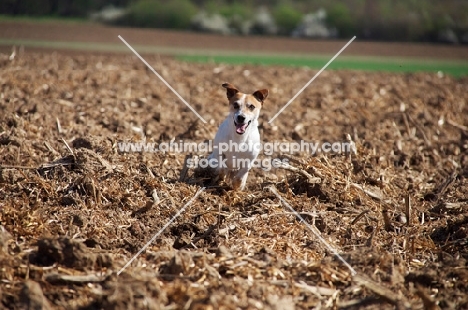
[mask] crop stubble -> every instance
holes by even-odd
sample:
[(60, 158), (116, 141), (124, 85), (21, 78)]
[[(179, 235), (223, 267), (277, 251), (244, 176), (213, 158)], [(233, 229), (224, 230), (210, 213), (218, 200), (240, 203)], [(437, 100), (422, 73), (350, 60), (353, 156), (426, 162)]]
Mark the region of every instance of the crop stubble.
[[(266, 122), (315, 74), (313, 70), (298, 68), (188, 64), (167, 58), (147, 57), (149, 61), (209, 123), (203, 124), (133, 56), (26, 53), (10, 61), (4, 56), (1, 61), (0, 176), (0, 251), (1, 303), (7, 307), (46, 300), (50, 307), (147, 308), (229, 309), (244, 308), (283, 309), (321, 307), (413, 308), (468, 307), (467, 237), (468, 165), (468, 80), (430, 74), (401, 74), (325, 71), (271, 126)], [(225, 95), (220, 85), (227, 80), (246, 92), (262, 88), (271, 89), (260, 119), (263, 141), (345, 141), (348, 134), (357, 145), (357, 154), (277, 154), (273, 157), (289, 157), (291, 165), (321, 180), (319, 184), (308, 181), (305, 173), (280, 169), (270, 171), (254, 170), (243, 193), (232, 192), (221, 186), (207, 189), (120, 277), (115, 274), (177, 211), (203, 185), (199, 175), (190, 170), (180, 181), (185, 154), (161, 153), (119, 153), (118, 141), (139, 141), (144, 136), (148, 142), (189, 140), (199, 142), (212, 138), (227, 111)], [(273, 195), (266, 187), (274, 185), (284, 198), (338, 248), (354, 269), (374, 282), (354, 278)]]

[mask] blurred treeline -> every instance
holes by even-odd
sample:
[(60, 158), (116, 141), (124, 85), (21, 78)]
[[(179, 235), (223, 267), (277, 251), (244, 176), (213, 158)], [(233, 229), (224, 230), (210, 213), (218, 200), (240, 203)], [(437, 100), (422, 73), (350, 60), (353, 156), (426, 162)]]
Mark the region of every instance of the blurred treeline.
[[(94, 17), (104, 22), (133, 27), (152, 27), (195, 30), (225, 33), (286, 35), (313, 37), (335, 37), (348, 38), (354, 34), (363, 39), (401, 41), (442, 41), (454, 43), (468, 43), (468, 0), (290, 0), (222, 0), (218, 1), (212, 0), (0, 0), (0, 14), (17, 15), (74, 17), (88, 18), (92, 12)], [(114, 14), (104, 14), (109, 11)]]

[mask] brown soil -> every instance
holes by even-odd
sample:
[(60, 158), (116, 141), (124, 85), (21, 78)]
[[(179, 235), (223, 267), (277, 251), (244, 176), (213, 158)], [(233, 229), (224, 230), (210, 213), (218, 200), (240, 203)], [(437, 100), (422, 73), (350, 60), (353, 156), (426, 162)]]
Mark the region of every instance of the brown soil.
[[(153, 29), (136, 29), (109, 27), (96, 24), (69, 24), (49, 22), (40, 23), (18, 22), (0, 22), (0, 38), (9, 39), (27, 39), (32, 40), (99, 43), (111, 43), (122, 44), (117, 36), (121, 35), (131, 44), (151, 45), (184, 49), (193, 49), (231, 51), (254, 52), (279, 54), (283, 53), (302, 54), (335, 54), (346, 43), (342, 41), (327, 41), (271, 37), (257, 37), (227, 36), (173, 31)], [(346, 50), (345, 55), (386, 57), (390, 56), (397, 57), (433, 58), (461, 60), (468, 60), (468, 46), (460, 46), (402, 43), (363, 42), (357, 39)]]
[[(146, 58), (209, 123), (204, 125), (134, 56), (69, 55), (27, 52), (10, 61), (4, 54), (0, 61), (0, 303), (5, 308), (108, 309), (307, 309), (311, 308), (420, 309), (466, 309), (468, 305), (468, 80), (430, 74), (393, 74), (335, 71), (325, 72), (270, 125), (267, 121), (317, 72), (304, 68), (267, 67), (189, 64), (163, 58)], [(227, 110), (224, 90), (220, 85), (227, 80), (247, 93), (265, 87), (271, 91), (261, 116), (261, 133), (264, 141), (345, 141), (348, 135), (357, 145), (357, 154), (276, 154), (272, 156), (287, 159), (298, 171), (253, 169), (245, 192), (232, 192), (223, 183), (212, 184), (191, 170), (181, 177), (185, 153), (122, 153), (117, 142), (128, 141), (168, 142), (172, 139), (202, 142), (213, 137)], [(358, 275), (354, 277), (282, 203), (267, 187), (277, 187), (279, 194), (339, 250)], [(208, 187), (123, 273), (116, 273), (152, 238), (203, 185)], [(321, 180), (321, 184), (309, 181), (307, 175)]]

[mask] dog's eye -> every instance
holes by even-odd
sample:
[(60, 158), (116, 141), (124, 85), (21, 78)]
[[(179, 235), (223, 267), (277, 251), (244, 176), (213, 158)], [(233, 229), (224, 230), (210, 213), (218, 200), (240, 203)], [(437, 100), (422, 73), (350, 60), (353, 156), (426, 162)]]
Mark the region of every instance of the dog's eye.
[(253, 105), (249, 105), (248, 108), (251, 112), (252, 111), (255, 109), (255, 106)]
[(239, 109), (239, 105), (236, 101), (233, 105), (234, 109), (237, 109), (235, 110)]

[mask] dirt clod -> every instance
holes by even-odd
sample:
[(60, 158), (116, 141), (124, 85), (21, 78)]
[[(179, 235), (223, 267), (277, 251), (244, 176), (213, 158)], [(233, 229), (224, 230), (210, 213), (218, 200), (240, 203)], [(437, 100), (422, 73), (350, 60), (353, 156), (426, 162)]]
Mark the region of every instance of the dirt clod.
[(31, 263), (41, 266), (50, 266), (54, 264), (59, 264), (70, 268), (74, 268), (81, 270), (92, 268), (99, 262), (103, 266), (107, 267), (111, 265), (111, 262), (107, 256), (107, 255), (102, 256), (91, 252), (91, 251), (83, 242), (63, 237), (58, 238), (43, 238), (38, 241), (38, 251), (31, 256)]

